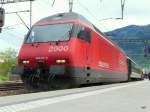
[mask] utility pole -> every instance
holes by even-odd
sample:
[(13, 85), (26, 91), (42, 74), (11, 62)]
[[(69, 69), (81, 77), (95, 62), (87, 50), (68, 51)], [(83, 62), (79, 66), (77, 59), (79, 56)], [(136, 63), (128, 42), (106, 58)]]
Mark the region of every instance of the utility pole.
[(30, 30), (32, 26), (32, 1), (30, 0)]
[(122, 20), (124, 16), (124, 12), (125, 0), (121, 0), (121, 18)]
[[(32, 25), (32, 2), (36, 0), (0, 0), (0, 4), (3, 4), (1, 5), (6, 4), (14, 3), (25, 2), (30, 2), (30, 11), (29, 9), (30, 13), (30, 29)], [(18, 12), (22, 12), (24, 11), (19, 11), (17, 12), (5, 13), (6, 14), (16, 13), (17, 15), (26, 27), (29, 29), (29, 28), (25, 23), (18, 13)]]
[(73, 6), (73, 0), (69, 0), (69, 12), (72, 12)]
[(2, 8), (0, 8), (0, 34), (2, 30), (2, 27), (4, 26), (5, 14), (5, 10)]

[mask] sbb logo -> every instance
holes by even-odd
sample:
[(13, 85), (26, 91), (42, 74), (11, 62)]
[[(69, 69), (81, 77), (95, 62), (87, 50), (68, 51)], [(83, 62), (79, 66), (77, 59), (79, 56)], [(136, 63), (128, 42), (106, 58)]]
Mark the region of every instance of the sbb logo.
[(66, 52), (70, 49), (69, 48), (68, 46), (51, 46), (48, 51), (51, 52), (62, 52), (62, 51)]

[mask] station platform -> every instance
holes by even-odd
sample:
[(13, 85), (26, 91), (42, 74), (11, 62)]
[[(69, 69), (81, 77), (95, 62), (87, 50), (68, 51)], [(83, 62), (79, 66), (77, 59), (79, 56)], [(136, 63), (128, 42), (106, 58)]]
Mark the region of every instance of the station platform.
[(147, 79), (143, 81), (139, 81), (126, 83), (121, 83), (105, 85), (102, 85), (90, 87), (78, 88), (62, 90), (35, 93), (10, 96), (0, 97), (0, 112), (150, 112), (150, 83)]

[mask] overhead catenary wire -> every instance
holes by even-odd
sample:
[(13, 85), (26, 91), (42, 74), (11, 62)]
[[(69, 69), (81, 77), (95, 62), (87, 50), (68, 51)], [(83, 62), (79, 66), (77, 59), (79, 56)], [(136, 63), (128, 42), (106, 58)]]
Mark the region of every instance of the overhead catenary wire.
[[(17, 28), (13, 28), (9, 30), (8, 28), (8, 30), (15, 34), (19, 35), (19, 38), (24, 39), (22, 38), (26, 35), (24, 33), (17, 30), (15, 29)], [(7, 30), (7, 29), (6, 28), (6, 30)], [(25, 32), (26, 32), (26, 31), (25, 30)], [(17, 33), (14, 33), (15, 32)]]
[[(18, 38), (20, 40), (18, 41), (23, 41), (25, 39), (21, 37), (24, 37), (24, 36), (25, 35), (21, 34), (18, 33), (18, 32), (14, 31), (15, 30), (11, 31), (13, 30), (4, 29), (5, 31), (5, 33), (6, 31), (8, 36), (9, 34), (9, 38), (13, 37), (13, 40), (12, 41), (4, 40), (6, 39), (2, 37), (5, 37), (5, 34), (1, 35), (1, 36), (0, 40), (7, 44), (15, 47), (19, 47), (15, 45), (17, 44), (15, 43), (16, 42), (16, 38)], [(17, 34), (18, 34), (20, 35), (19, 36), (15, 34), (17, 33)], [(15, 42), (14, 43), (14, 39), (15, 41)], [(16, 33), (13, 33), (15, 32), (16, 32)], [(22, 35), (23, 36), (21, 36), (21, 35)]]
[(33, 0), (0, 0), (0, 4), (9, 4), (22, 2), (35, 1)]
[(30, 29), (21, 17), (17, 12), (16, 14), (24, 25), (25, 25), (28, 30)]
[[(21, 35), (23, 35), (24, 38), (24, 35), (23, 34), (19, 34), (20, 36), (17, 35), (15, 34), (18, 34), (18, 32), (17, 33), (15, 33), (16, 31), (12, 31), (13, 29), (11, 29), (13, 26), (16, 26), (20, 24), (14, 24), (14, 25), (7, 26), (3, 28), (7, 32), (8, 35), (10, 35), (9, 37), (11, 36), (11, 37), (17, 37), (19, 40), (23, 40), (23, 38), (21, 38), (22, 36)], [(16, 11), (16, 12), (9, 12), (5, 14), (13, 14), (13, 13), (16, 14), (19, 18), (21, 20), (22, 23), (21, 24), (24, 24), (26, 27), (28, 27), (18, 13), (20, 13), (20, 12), (29, 12), (29, 10), (26, 10), (26, 11)], [(4, 38), (1, 38), (2, 41), (4, 41), (5, 43), (12, 44), (12, 43), (10, 43), (11, 42), (5, 41), (5, 39)], [(5, 37), (4, 35), (3, 37)], [(15, 43), (13, 43), (15, 45)], [(12, 32), (10, 33), (10, 32)], [(12, 35), (14, 35), (12, 36)], [(29, 28), (28, 28), (29, 29)], [(1, 35), (2, 36), (2, 35)], [(4, 39), (4, 40), (3, 39)]]
[(18, 23), (16, 24), (15, 24), (3, 27), (3, 29), (7, 29), (12, 28), (16, 26), (21, 25), (23, 23)]
[[(101, 19), (101, 20), (96, 17), (96, 15), (95, 15), (84, 5), (80, 2), (78, 1), (80, 0), (76, 0), (80, 6), (86, 10), (91, 16), (92, 17), (99, 23), (100, 23), (100, 21), (109, 19), (111, 18), (107, 18)], [(106, 29), (107, 29), (105, 25), (102, 26)]]
[(10, 14), (17, 13), (21, 13), (24, 12), (22, 13), (26, 12), (30, 12), (30, 10), (24, 10), (22, 11), (17, 11), (11, 12), (7, 12), (4, 14)]
[[(8, 43), (8, 45), (11, 45), (11, 46), (17, 47), (13, 41), (8, 41), (8, 40), (5, 40), (5, 38), (2, 37), (10, 37), (10, 36), (18, 38), (19, 40), (24, 40), (19, 37), (19, 35), (17, 35), (18, 34), (18, 32), (15, 34), (14, 31), (12, 33), (10, 33), (10, 30), (14, 29), (14, 27), (23, 23), (17, 23), (17, 24), (9, 25), (9, 26), (6, 26), (1, 29), (5, 30), (5, 32), (7, 32), (6, 34), (4, 33), (4, 35), (2, 34), (0, 39), (1, 39), (1, 41), (4, 41), (4, 43)], [(19, 11), (18, 13), (20, 13), (20, 12), (30, 12), (27, 9), (26, 11)], [(11, 14), (12, 13), (12, 14), (17, 12), (8, 12), (6, 14)], [(9, 35), (11, 35), (9, 36)], [(13, 36), (12, 35), (13, 35)], [(20, 36), (21, 36), (21, 35)]]
[(55, 0), (53, 0), (51, 7), (52, 6), (53, 7), (55, 3)]
[[(25, 36), (23, 34), (19, 34), (17, 31), (14, 31), (14, 30), (12, 31), (12, 29), (9, 30), (9, 29), (4, 29), (6, 33), (7, 32), (7, 34), (9, 34), (11, 36), (13, 35), (13, 37), (15, 37), (18, 38), (19, 40), (22, 40), (23, 39), (22, 36)], [(0, 39), (4, 39), (2, 37)], [(19, 36), (17, 34), (19, 34)], [(13, 32), (16, 32), (16, 33)], [(16, 33), (18, 33), (16, 34)], [(21, 36), (22, 35), (22, 36)]]
[[(68, 0), (69, 4), (69, 12), (72, 12), (74, 3), (74, 0)], [(52, 6), (53, 7), (56, 1), (57, 0), (53, 0), (51, 7)]]
[(78, 1), (80, 0), (76, 0), (81, 7), (85, 9), (88, 13), (98, 21), (99, 21), (99, 19), (86, 7), (80, 2)]
[[(30, 10), (27, 10), (27, 12), (30, 12), (30, 20), (29, 21), (30, 21), (30, 25), (29, 26), (30, 26), (30, 28), (27, 25), (23, 20), (21, 17), (18, 13), (19, 13), (19, 11), (18, 12), (14, 12), (14, 13), (16, 13), (17, 16), (19, 17), (19, 19), (21, 20), (24, 25), (26, 26), (27, 29), (30, 29), (32, 24), (32, 3), (34, 0), (2, 0), (0, 1), (0, 4), (9, 4), (9, 3), (20, 3), (20, 2), (27, 2), (28, 1), (30, 3)], [(10, 14), (10, 13), (6, 13), (6, 14)], [(23, 12), (23, 11), (20, 11), (20, 12)], [(13, 13), (13, 12), (12, 13)]]
[[(89, 14), (98, 21), (100, 21), (97, 17), (96, 15), (95, 15), (86, 7), (78, 0), (77, 0), (78, 2)], [(56, 1), (57, 0), (53, 0), (52, 5), (54, 5)], [(125, 4), (125, 0), (121, 0), (123, 4), (124, 4)], [(29, 29), (26, 24), (25, 26)], [(101, 2), (102, 2), (102, 0), (98, 0)], [(103, 20), (105, 20), (104, 18)], [(44, 2), (44, 1), (43, 0), (43, 2)], [(123, 5), (123, 6), (124, 6), (125, 5)], [(109, 19), (109, 18), (108, 17), (108, 19)]]
[[(9, 25), (9, 26), (3, 27), (3, 29), (4, 31), (7, 32), (7, 35), (9, 35), (9, 38), (10, 38), (10, 35), (12, 37), (18, 38), (19, 40), (21, 40), (22, 42), (23, 38), (20, 37), (24, 37), (24, 34), (22, 34), (20, 33), (20, 34), (17, 32), (13, 30), (15, 26), (18, 26), (18, 25), (23, 25), (23, 23), (17, 23), (17, 24)], [(10, 42), (10, 41), (6, 41), (3, 37), (6, 37), (4, 32), (4, 35), (2, 34), (0, 40), (2, 40), (5, 43), (9, 44), (9, 45), (12, 45), (13, 42), (13, 46), (17, 47), (15, 45), (15, 43), (13, 41)], [(18, 35), (16, 35), (16, 33), (19, 34), (19, 36)], [(16, 32), (15, 34), (14, 32)], [(11, 33), (12, 32), (12, 33)], [(21, 35), (22, 35), (22, 36)]]

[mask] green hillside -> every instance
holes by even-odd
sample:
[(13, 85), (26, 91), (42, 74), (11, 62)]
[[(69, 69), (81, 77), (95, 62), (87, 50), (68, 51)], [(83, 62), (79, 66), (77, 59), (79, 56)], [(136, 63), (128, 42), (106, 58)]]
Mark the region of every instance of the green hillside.
[(150, 47), (150, 25), (138, 26), (134, 25), (130, 25), (130, 26), (125, 27), (112, 31), (104, 33), (108, 36), (108, 38), (112, 40), (116, 43), (127, 53), (130, 58), (131, 58), (137, 63), (141, 66), (145, 68), (146, 66), (146, 68), (150, 68), (150, 54), (147, 54), (147, 57), (144, 57), (145, 51), (144, 53), (144, 49), (148, 47), (149, 45)]

